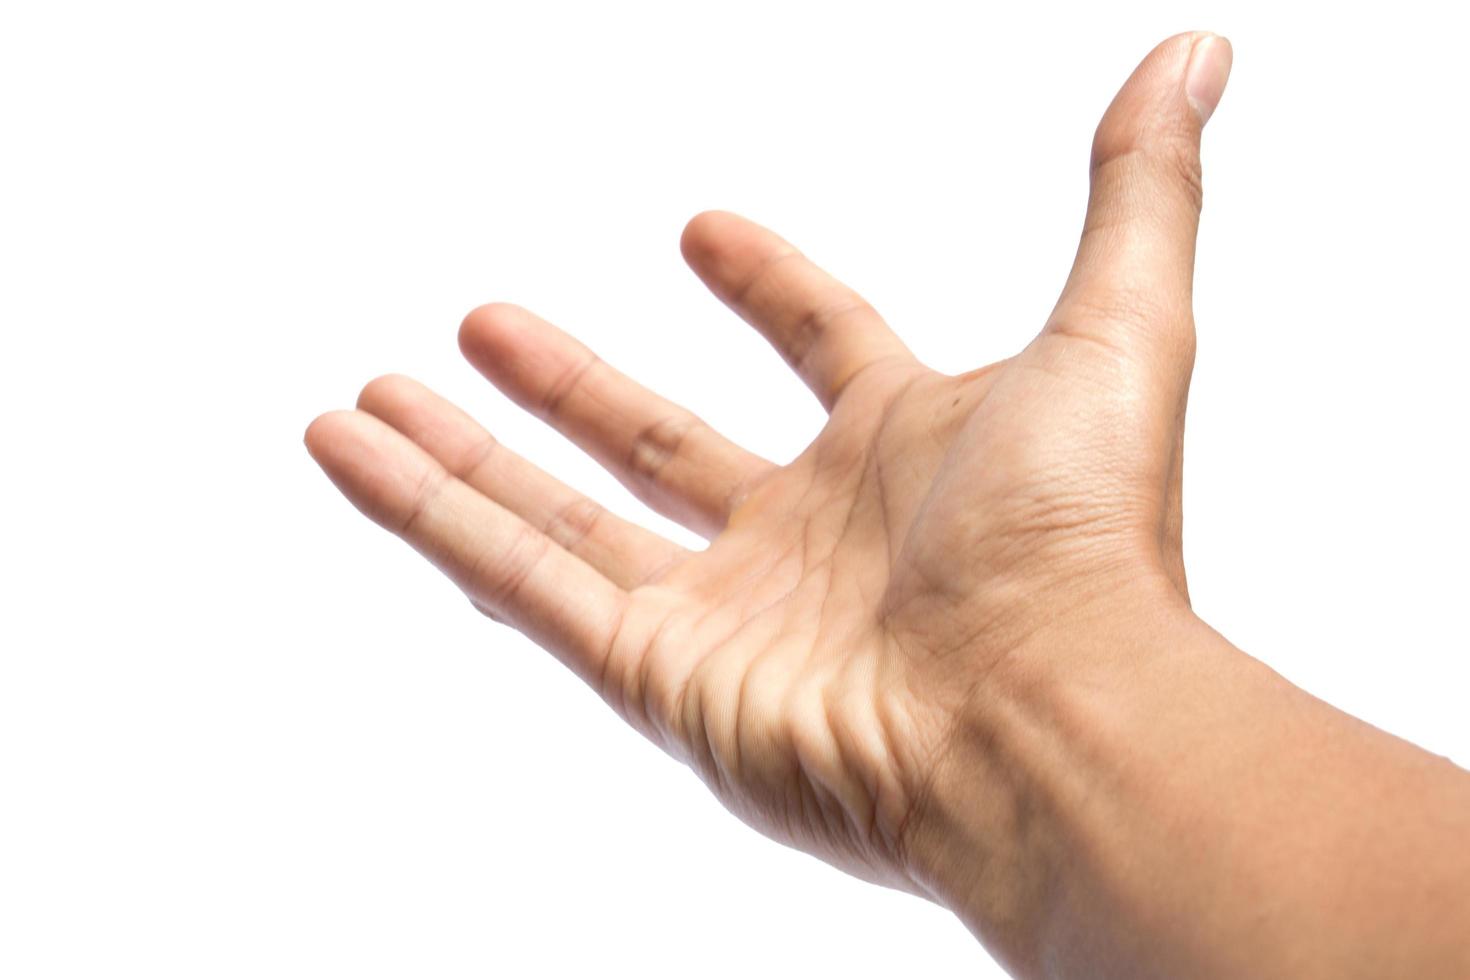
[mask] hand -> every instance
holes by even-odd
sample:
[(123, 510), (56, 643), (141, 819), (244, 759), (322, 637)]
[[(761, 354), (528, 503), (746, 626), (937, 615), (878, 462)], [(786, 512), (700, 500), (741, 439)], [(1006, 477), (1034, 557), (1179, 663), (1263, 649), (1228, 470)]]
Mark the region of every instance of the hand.
[(760, 830), (868, 879), (931, 895), (942, 872), (918, 841), (960, 717), (985, 706), (995, 689), (1023, 682), (1032, 655), (1061, 656), (1101, 630), (1190, 614), (1180, 548), (1182, 427), (1194, 346), (1190, 285), (1201, 193), (1198, 137), (1225, 84), (1231, 50), (1213, 35), (1180, 35), (1155, 48), (1120, 91), (1094, 136), (1090, 202), (1074, 267), (1036, 340), (1011, 358), (952, 377), (920, 364), (873, 308), (774, 234), (727, 212), (701, 213), (683, 231), (683, 255), (711, 290), (767, 338), (831, 412), (825, 427), (795, 461), (780, 467), (726, 440), (695, 416), (635, 384), (563, 332), (520, 308), (495, 303), (470, 313), (459, 334), (465, 356), (499, 388), (585, 449), (651, 506), (709, 537), (709, 548), (693, 553), (609, 513), (503, 447), (455, 408), (406, 377), (382, 377), (364, 388), (356, 411), (326, 413), (307, 429), (308, 449), (352, 503), (428, 556), (487, 614), (524, 632), (563, 660), (646, 736), (693, 767), (731, 810)]

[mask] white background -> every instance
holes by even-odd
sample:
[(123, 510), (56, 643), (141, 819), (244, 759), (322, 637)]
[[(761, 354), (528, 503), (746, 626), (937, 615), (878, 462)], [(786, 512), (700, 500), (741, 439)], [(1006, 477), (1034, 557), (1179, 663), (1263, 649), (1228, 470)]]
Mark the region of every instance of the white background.
[(1076, 247), (1091, 130), (1116, 88), (1153, 43), (1181, 29), (1214, 28), (1235, 42), (1235, 76), (1205, 136), (1206, 195), (1196, 299), (1200, 338), (1187, 453), (1187, 554), (1196, 609), (1235, 642), (1327, 700), (1464, 764), (1470, 761), (1466, 617), (1467, 222), (1464, 37), (1429, 6), (1363, 16), (1203, 3), (1008, 5), (1002, 17), (977, 4), (468, 4), (5, 4), (0, 29), (0, 393), (4, 432), (0, 733), (0, 974), (8, 977), (999, 976), (957, 920), (917, 899), (862, 884), (749, 832), (534, 646), (477, 614), (432, 568), (341, 500), (301, 447), (303, 426), (380, 372), (410, 372), (468, 408), (506, 442), (604, 502), (688, 541), (548, 429), (520, 414), (458, 358), (458, 319), (479, 302), (510, 299), (538, 311), (757, 451), (789, 459), (820, 426), (820, 408), (758, 337), (708, 296), (677, 255), (682, 223), (703, 208), (734, 208), (773, 227), (871, 298), (923, 358), (945, 371), (968, 369), (1022, 347), (1050, 309)]

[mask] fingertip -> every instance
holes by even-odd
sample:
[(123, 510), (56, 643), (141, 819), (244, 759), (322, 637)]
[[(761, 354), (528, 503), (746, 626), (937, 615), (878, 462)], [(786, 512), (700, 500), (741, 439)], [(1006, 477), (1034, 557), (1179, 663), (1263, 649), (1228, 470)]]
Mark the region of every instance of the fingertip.
[(1177, 98), (1181, 89), (1186, 101), (1202, 125), (1209, 119), (1220, 99), (1230, 72), (1234, 49), (1226, 37), (1208, 30), (1194, 30), (1173, 35), (1156, 46), (1144, 59), (1130, 80), (1137, 79), (1144, 82), (1143, 89), (1153, 91), (1157, 98)]
[(728, 239), (731, 233), (741, 227), (752, 224), (748, 219), (727, 210), (711, 209), (698, 213), (686, 223), (680, 239), (680, 249), (686, 263), (697, 270), (708, 263)]
[(327, 476), (359, 511), (381, 525), (395, 527), (425, 480), (426, 467), (438, 465), (409, 439), (375, 415), (359, 410), (337, 410), (322, 414), (308, 426), (306, 439), (309, 451)]
[(1202, 128), (1221, 96), (1230, 67), (1232, 47), (1224, 37), (1207, 31), (1193, 31), (1174, 35), (1155, 46), (1125, 81), (1099, 122), (1092, 143), (1091, 166), (1094, 177), (1109, 164), (1132, 157), (1162, 163), (1161, 173), (1175, 172), (1183, 176), (1188, 196), (1196, 212), (1200, 202), (1199, 156)]
[(371, 430), (366, 427), (377, 420), (358, 410), (333, 410), (320, 415), (306, 428), (305, 441), (309, 454), (329, 479), (360, 510), (369, 513), (361, 499), (360, 488), (371, 479), (374, 467), (369, 459)]
[(380, 413), (376, 409), (408, 400), (424, 390), (424, 386), (408, 376), (398, 373), (388, 373), (375, 378), (367, 383), (360, 392), (356, 403), (358, 410), (367, 411), (375, 415)]
[(304, 433), (303, 441), (310, 455), (320, 463), (339, 434), (343, 433), (341, 416), (354, 414), (346, 410), (332, 410), (319, 415), (308, 425)]
[(524, 324), (529, 316), (528, 311), (515, 304), (504, 302), (492, 302), (477, 307), (464, 317), (458, 332), (458, 342), (462, 353), (473, 361), (480, 357), (501, 351)]
[(739, 220), (739, 216), (729, 211), (721, 209), (705, 209), (696, 214), (686, 222), (681, 237), (681, 245), (691, 245), (700, 243), (713, 231), (733, 220)]
[(1233, 61), (1233, 47), (1227, 38), (1204, 31), (1193, 43), (1185, 77), (1186, 98), (1198, 117), (1202, 126), (1210, 119), (1218, 104), (1227, 84)]

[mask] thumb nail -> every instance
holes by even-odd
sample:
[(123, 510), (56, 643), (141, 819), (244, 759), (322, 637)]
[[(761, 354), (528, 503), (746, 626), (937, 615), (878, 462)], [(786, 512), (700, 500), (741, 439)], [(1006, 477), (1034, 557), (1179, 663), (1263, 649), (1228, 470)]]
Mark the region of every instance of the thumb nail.
[(1220, 35), (1208, 34), (1194, 42), (1185, 76), (1185, 91), (1189, 102), (1199, 117), (1202, 125), (1208, 121), (1222, 96), (1230, 72), (1232, 61), (1232, 49), (1229, 41)]

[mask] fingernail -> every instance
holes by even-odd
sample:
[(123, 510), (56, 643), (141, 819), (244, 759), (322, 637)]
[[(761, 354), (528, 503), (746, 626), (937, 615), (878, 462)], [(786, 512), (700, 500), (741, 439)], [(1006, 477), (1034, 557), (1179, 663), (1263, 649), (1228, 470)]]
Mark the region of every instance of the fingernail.
[(1185, 78), (1185, 89), (1188, 100), (1198, 115), (1202, 125), (1209, 120), (1223, 94), (1232, 64), (1232, 49), (1229, 41), (1220, 35), (1208, 34), (1198, 39), (1193, 45)]

